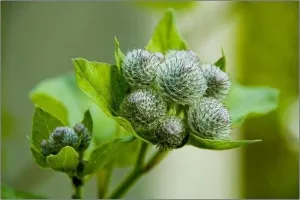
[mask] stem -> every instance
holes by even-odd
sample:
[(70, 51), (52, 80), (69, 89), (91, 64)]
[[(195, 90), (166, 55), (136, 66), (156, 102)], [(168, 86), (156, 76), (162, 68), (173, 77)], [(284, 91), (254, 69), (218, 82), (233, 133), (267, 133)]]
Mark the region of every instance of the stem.
[(78, 163), (76, 174), (72, 176), (71, 177), (72, 182), (74, 189), (75, 190), (73, 195), (72, 196), (73, 199), (82, 199), (82, 191), (84, 183), (83, 179), (84, 177), (82, 172), (83, 172), (84, 165), (83, 164), (83, 152), (80, 152), (79, 155), (79, 165)]
[(152, 157), (149, 161), (145, 167), (144, 167), (142, 172), (145, 173), (149, 172), (152, 169), (163, 160), (166, 155), (167, 155), (168, 151), (166, 150), (158, 150)]
[(138, 153), (137, 163), (136, 161), (135, 167), (133, 171), (138, 171), (143, 165), (144, 159), (147, 152), (147, 150), (149, 145), (147, 143), (142, 141), (139, 154)]
[(72, 196), (73, 199), (80, 199), (82, 198), (82, 194), (83, 182), (82, 180), (75, 176), (72, 177), (72, 181), (75, 191), (75, 192)]
[[(144, 157), (142, 159), (144, 158), (145, 154), (145, 152), (143, 152), (143, 144), (146, 145), (148, 145), (143, 143), (142, 144), (141, 149), (137, 161), (135, 168), (133, 170), (121, 183), (112, 193), (108, 198), (111, 199), (122, 198), (126, 193), (140, 177), (148, 172), (160, 162), (168, 152), (166, 151), (159, 150), (156, 152), (145, 166), (143, 166), (139, 160), (140, 157)], [(139, 164), (141, 166), (136, 166)], [(143, 156), (140, 155), (142, 154)]]
[[(98, 199), (102, 199), (106, 197), (107, 192), (109, 188), (110, 180), (111, 182), (111, 177), (113, 173), (115, 161), (113, 161), (108, 164), (109, 165), (104, 166), (104, 168), (99, 170), (96, 175), (97, 181), (97, 195)], [(120, 136), (121, 130), (121, 126), (117, 125), (115, 130), (114, 133), (117, 137)]]
[(108, 190), (112, 174), (113, 170), (113, 166), (114, 164), (113, 162), (109, 164), (108, 165), (107, 167), (102, 169), (98, 171), (97, 176), (97, 193), (98, 199), (102, 199), (105, 198), (106, 195)]

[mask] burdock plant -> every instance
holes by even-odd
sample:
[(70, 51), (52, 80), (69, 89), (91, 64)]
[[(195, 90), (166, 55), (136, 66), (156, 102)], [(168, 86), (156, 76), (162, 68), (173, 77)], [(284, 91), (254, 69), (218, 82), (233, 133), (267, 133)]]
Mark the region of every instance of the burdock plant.
[[(91, 61), (81, 58), (73, 59), (75, 77), (71, 74), (43, 81), (31, 92), (30, 97), (36, 106), (34, 115), (30, 149), (36, 162), (40, 167), (62, 172), (69, 176), (74, 187), (73, 198), (83, 198), (82, 193), (83, 186), (90, 177), (97, 174), (98, 198), (122, 198), (134, 183), (143, 175), (148, 172), (160, 162), (169, 152), (173, 152), (188, 145), (196, 147), (195, 151), (200, 149), (221, 150), (230, 149), (257, 142), (261, 140), (231, 140), (230, 136), (234, 131), (233, 127), (242, 123), (248, 114), (264, 114), (276, 108), (278, 92), (272, 88), (254, 87), (253, 88), (242, 86), (235, 82), (231, 83), (229, 76), (226, 72), (226, 59), (222, 50), (222, 57), (215, 62), (207, 63), (199, 59), (195, 51), (189, 49), (176, 28), (173, 10), (168, 10), (159, 22), (148, 44), (144, 48), (128, 49), (126, 55), (122, 53), (119, 43), (115, 37), (115, 64)], [(109, 181), (114, 168), (133, 167), (133, 169), (115, 189), (109, 191)], [(104, 134), (105, 123), (115, 122), (115, 130)], [(146, 156), (151, 145), (154, 154), (147, 161)], [(106, 120), (100, 127), (101, 120)]]

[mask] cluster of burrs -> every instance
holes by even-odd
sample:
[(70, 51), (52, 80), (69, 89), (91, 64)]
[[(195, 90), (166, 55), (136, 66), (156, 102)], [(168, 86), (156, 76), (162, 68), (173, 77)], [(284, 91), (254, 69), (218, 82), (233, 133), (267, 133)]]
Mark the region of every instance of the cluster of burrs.
[(58, 127), (50, 134), (48, 139), (41, 142), (41, 153), (45, 156), (52, 154), (54, 155), (58, 153), (63, 147), (68, 146), (72, 147), (78, 152), (82, 152), (86, 150), (90, 144), (91, 140), (91, 138), (90, 134), (88, 130), (83, 124), (79, 123), (72, 128), (66, 126), (64, 127)]
[(164, 55), (158, 53), (154, 53), (141, 49), (134, 49), (126, 54), (122, 64), (122, 73), (125, 79), (131, 88), (130, 92), (124, 99), (120, 106), (120, 115), (128, 120), (136, 131), (141, 137), (162, 148), (172, 149), (184, 146), (188, 140), (189, 133), (205, 139), (228, 139), (230, 132), (230, 118), (229, 113), (223, 103), (229, 91), (231, 84), (228, 74), (224, 72), (218, 67), (211, 64), (202, 64), (196, 54), (191, 51), (171, 50)]

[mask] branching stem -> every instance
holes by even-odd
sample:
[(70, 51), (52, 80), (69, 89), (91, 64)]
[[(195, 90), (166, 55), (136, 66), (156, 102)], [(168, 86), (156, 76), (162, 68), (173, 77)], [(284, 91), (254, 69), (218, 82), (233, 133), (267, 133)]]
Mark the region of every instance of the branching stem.
[(126, 193), (140, 177), (148, 172), (160, 162), (168, 152), (166, 151), (158, 150), (147, 163), (144, 166), (143, 162), (149, 145), (147, 143), (143, 142), (141, 145), (140, 151), (137, 160), (136, 164), (133, 170), (132, 171), (120, 184), (112, 193), (108, 198), (111, 199), (122, 198)]

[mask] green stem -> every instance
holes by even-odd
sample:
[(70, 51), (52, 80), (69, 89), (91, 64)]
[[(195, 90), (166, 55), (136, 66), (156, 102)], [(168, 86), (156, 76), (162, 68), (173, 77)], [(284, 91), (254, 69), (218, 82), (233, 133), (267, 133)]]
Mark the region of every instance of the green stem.
[(72, 177), (72, 181), (74, 188), (75, 192), (72, 196), (73, 199), (82, 199), (82, 195), (83, 181), (77, 177), (75, 176)]
[(147, 153), (147, 150), (149, 145), (145, 142), (141, 141), (140, 151), (138, 155), (138, 157), (136, 162), (135, 167), (133, 171), (138, 171), (143, 165), (146, 153)]
[(161, 162), (168, 153), (168, 151), (166, 150), (158, 150), (152, 157), (144, 167), (142, 173), (146, 173), (150, 171), (152, 169), (158, 164), (160, 163), (158, 162)]
[[(102, 199), (106, 197), (107, 192), (109, 188), (110, 180), (111, 182), (111, 177), (113, 173), (114, 167), (115, 162), (113, 161), (110, 163), (102, 169), (99, 170), (96, 175), (97, 181), (97, 195), (98, 199)], [(119, 137), (121, 133), (121, 126), (117, 125), (115, 130), (114, 133), (117, 137)]]
[[(141, 149), (140, 154), (139, 154), (135, 168), (133, 170), (123, 181), (112, 193), (108, 198), (111, 199), (122, 198), (126, 193), (140, 177), (148, 172), (160, 162), (168, 152), (159, 150), (156, 152), (148, 162), (146, 165), (141, 164), (140, 160), (139, 162), (140, 157), (143, 157), (144, 159), (145, 153), (144, 151), (143, 153), (143, 146), (142, 144)], [(138, 163), (140, 166), (137, 167)], [(142, 143), (145, 145), (148, 145), (146, 144)], [(143, 156), (140, 155), (142, 154)]]
[(75, 175), (71, 176), (72, 183), (74, 188), (74, 194), (72, 196), (73, 199), (82, 199), (82, 190), (84, 185), (84, 181), (83, 179), (84, 177), (82, 171), (83, 173), (83, 166), (84, 168), (83, 161), (83, 152), (79, 153), (79, 163), (77, 167), (77, 171)]
[(108, 166), (104, 168), (99, 170), (97, 173), (97, 185), (98, 199), (104, 199), (106, 196), (109, 186), (113, 170), (114, 161), (113, 163), (108, 164)]

